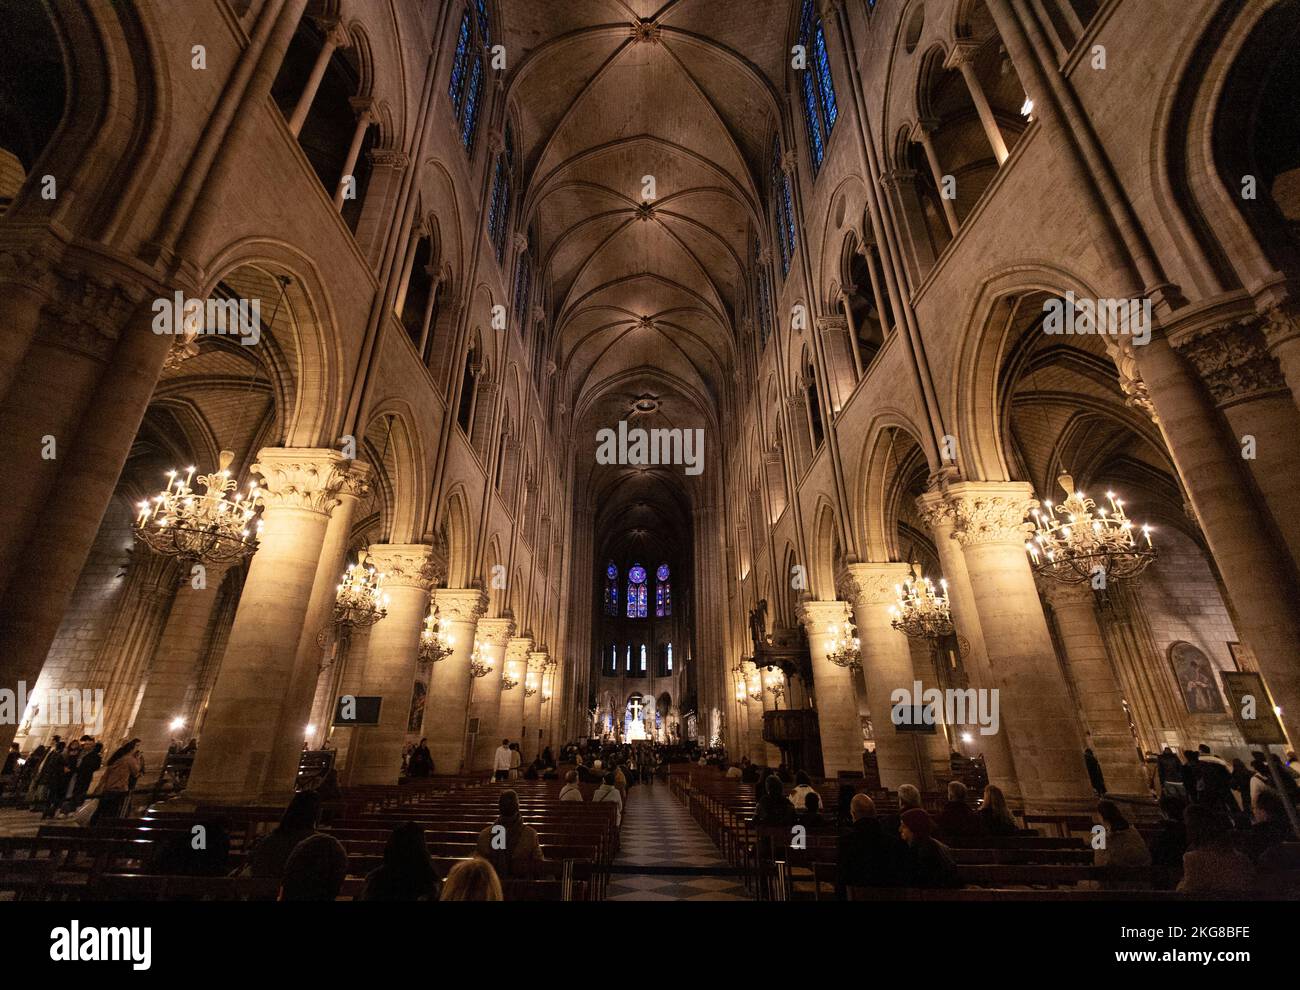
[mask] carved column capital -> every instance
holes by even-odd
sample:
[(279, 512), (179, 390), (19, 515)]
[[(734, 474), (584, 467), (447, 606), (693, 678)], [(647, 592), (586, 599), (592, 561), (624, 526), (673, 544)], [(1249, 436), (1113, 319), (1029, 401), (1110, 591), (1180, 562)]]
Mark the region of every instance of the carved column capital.
[(844, 601), (817, 601), (807, 600), (799, 603), (796, 610), (797, 619), (807, 629), (811, 642), (814, 636), (823, 634), (830, 626), (843, 625), (851, 620), (852, 616), (850, 605)]
[(942, 66), (947, 69), (960, 68), (965, 65), (973, 64), (974, 58), (980, 47), (979, 43), (972, 39), (959, 39), (953, 45)]
[(963, 548), (988, 543), (1007, 543), (1023, 545), (1032, 529), (1032, 524), (1024, 521), (1028, 512), (1039, 505), (1029, 484), (1016, 482), (962, 482), (948, 486), (944, 493), (945, 499), (951, 502), (955, 526), (953, 536)]
[(846, 564), (837, 577), (837, 587), (853, 604), (861, 606), (875, 606), (894, 603), (898, 598), (896, 587), (910, 576), (909, 564), (894, 562), (866, 562)]
[(505, 659), (507, 663), (527, 663), (528, 655), (532, 650), (534, 643), (532, 638), (525, 636), (510, 639), (506, 646)]
[(1285, 303), (1269, 308), (1265, 313), (1261, 329), (1268, 347), (1272, 350), (1285, 341), (1300, 337), (1300, 312), (1294, 304)]
[(510, 617), (491, 617), (479, 619), (476, 631), (476, 637), (482, 645), (488, 645), (498, 648), (504, 648), (514, 635), (515, 629), (514, 619)]
[(1216, 402), (1220, 405), (1285, 388), (1285, 381), (1276, 359), (1269, 351), (1265, 333), (1260, 325), (1269, 325), (1269, 320), (1252, 317), (1226, 326), (1204, 328), (1182, 336), (1174, 346), (1195, 368)]
[(847, 317), (842, 316), (825, 316), (816, 318), (815, 323), (818, 330), (824, 333), (831, 333), (837, 331), (847, 332), (848, 326)]
[(1079, 584), (1068, 584), (1048, 578), (1040, 578), (1036, 581), (1040, 595), (1056, 610), (1064, 608), (1085, 606), (1091, 609), (1095, 603), (1095, 598), (1091, 585), (1086, 582)]
[(340, 493), (346, 485), (355, 484), (353, 468), (356, 462), (346, 458), (338, 450), (313, 448), (264, 448), (258, 453), (257, 462), (252, 465), (251, 471), (262, 476), (263, 501), (268, 509), (289, 508), (328, 514), (338, 505)]
[(485, 612), (488, 604), (488, 596), (480, 589), (439, 589), (434, 592), (432, 598), (440, 617), (455, 622), (476, 623)]
[(421, 544), (373, 544), (368, 549), (369, 555), (376, 568), (383, 576), (385, 587), (414, 588), (429, 591), (439, 577), (432, 555), (432, 547)]
[(369, 159), (375, 167), (395, 169), (401, 171), (408, 167), (410, 163), (410, 156), (398, 149), (373, 149), (369, 154)]

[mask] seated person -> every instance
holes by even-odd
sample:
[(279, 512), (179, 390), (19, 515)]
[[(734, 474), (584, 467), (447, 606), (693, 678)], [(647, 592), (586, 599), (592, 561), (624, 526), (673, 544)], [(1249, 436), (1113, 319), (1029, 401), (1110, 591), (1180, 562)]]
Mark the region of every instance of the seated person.
[(819, 793), (815, 791), (809, 791), (804, 798), (803, 808), (796, 811), (796, 823), (807, 828), (819, 827), (828, 823), (827, 819), (820, 814), (821, 802)]
[(332, 901), (337, 898), (347, 874), (347, 852), (339, 840), (325, 833), (317, 833), (303, 840), (295, 846), (285, 866), (279, 896), (280, 901)]
[(582, 792), (578, 782), (578, 774), (574, 771), (569, 771), (565, 777), (565, 783), (562, 787), (559, 793), (559, 800), (571, 802), (576, 801), (580, 802), (584, 800)]
[(1018, 832), (1017, 823), (1009, 808), (1003, 791), (997, 785), (989, 784), (984, 789), (982, 804), (978, 815), (984, 834), (991, 836), (1015, 836)]
[(616, 785), (616, 776), (612, 772), (605, 775), (602, 783), (598, 786), (593, 794), (592, 803), (611, 802), (617, 805), (617, 810), (616, 822), (621, 823), (623, 804), (623, 795)]
[(315, 834), (321, 803), (320, 795), (314, 791), (304, 791), (296, 794), (289, 804), (276, 829), (259, 841), (249, 855), (243, 871), (254, 877), (281, 877), (290, 855), (298, 843)]
[(849, 804), (852, 823), (840, 836), (837, 846), (837, 897), (845, 900), (847, 887), (892, 887), (902, 885), (906, 874), (908, 851), (900, 837), (885, 831), (876, 815), (875, 803), (866, 794), (855, 794)]
[(517, 791), (504, 789), (498, 799), (499, 815), (495, 823), (482, 830), (478, 836), (476, 854), (491, 863), (500, 877), (511, 878), (532, 879), (537, 864), (544, 860), (537, 832), (531, 827), (523, 823)]
[(982, 821), (969, 806), (967, 802), (967, 790), (964, 784), (957, 780), (951, 780), (947, 787), (947, 800), (936, 824), (938, 832), (945, 836), (966, 836), (983, 834)]
[(900, 836), (907, 843), (909, 852), (907, 879), (907, 886), (923, 888), (954, 888), (963, 886), (954, 860), (949, 849), (934, 838), (934, 823), (927, 812), (920, 808), (914, 808), (902, 813), (900, 825)]
[(754, 823), (758, 826), (788, 826), (794, 824), (795, 810), (791, 801), (785, 796), (781, 780), (775, 773), (765, 779), (763, 796), (758, 799), (755, 810)]

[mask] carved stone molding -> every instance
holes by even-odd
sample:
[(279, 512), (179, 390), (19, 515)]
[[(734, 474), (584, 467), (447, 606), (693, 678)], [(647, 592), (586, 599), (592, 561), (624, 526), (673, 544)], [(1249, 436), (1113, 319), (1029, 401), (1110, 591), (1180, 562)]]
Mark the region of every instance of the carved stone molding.
[(964, 64), (974, 62), (976, 54), (980, 48), (980, 44), (972, 39), (960, 39), (954, 43), (950, 52), (944, 62), (943, 67), (947, 69), (958, 68)]
[(78, 273), (69, 278), (65, 271), (61, 280), (62, 288), (46, 306), (45, 319), (41, 320), (37, 332), (43, 342), (105, 360), (114, 348), (128, 319), (139, 309), (150, 293), (144, 285), (126, 283), (106, 274), (92, 273)]
[(392, 149), (377, 149), (369, 152), (369, 159), (375, 167), (389, 168), (403, 170), (410, 165), (410, 156), (400, 150)]
[(506, 617), (479, 618), (476, 630), (476, 636), (480, 644), (503, 648), (511, 641), (515, 631), (515, 623), (513, 618)]
[(790, 150), (783, 153), (780, 162), (780, 167), (783, 173), (787, 176), (794, 177), (798, 166), (798, 156), (794, 151)]
[(339, 502), (338, 496), (344, 485), (350, 483), (353, 462), (334, 449), (301, 448), (263, 448), (250, 470), (262, 476), (263, 501), (268, 509), (295, 509), (330, 514)]
[(513, 245), (518, 252), (527, 252), (529, 245), (528, 237), (523, 232), (516, 232), (513, 237)]
[(815, 323), (818, 330), (824, 333), (829, 333), (835, 331), (847, 331), (848, 327), (848, 322), (846, 317), (842, 316), (824, 316), (816, 318)]
[(898, 597), (896, 589), (910, 574), (909, 564), (894, 562), (867, 562), (846, 564), (837, 577), (837, 586), (842, 594), (848, 596), (856, 605), (875, 606), (894, 603)]
[(1270, 322), (1257, 316), (1225, 326), (1204, 329), (1184, 337), (1175, 344), (1178, 350), (1196, 369), (1216, 402), (1221, 404), (1243, 399), (1285, 387), (1285, 382), (1276, 358), (1271, 354), (1261, 325)]
[(1265, 314), (1261, 329), (1268, 347), (1272, 350), (1285, 341), (1300, 337), (1300, 314), (1292, 304), (1282, 304), (1270, 308)]
[(530, 637), (519, 637), (510, 639), (506, 647), (505, 658), (506, 662), (526, 663), (534, 643)]
[(1034, 526), (1024, 520), (1029, 511), (1038, 505), (1030, 485), (1016, 482), (962, 482), (948, 487), (943, 495), (952, 503), (955, 526), (953, 537), (963, 547), (993, 543), (1008, 543), (1023, 546)]
[(915, 502), (918, 513), (933, 537), (937, 538), (943, 530), (950, 530), (956, 525), (955, 506), (939, 491), (929, 491), (923, 493), (916, 498)]
[(661, 33), (659, 25), (652, 21), (643, 19), (631, 25), (630, 36), (635, 44), (658, 44), (661, 39)]
[(1130, 337), (1118, 337), (1107, 335), (1104, 339), (1107, 349), (1115, 363), (1120, 386), (1126, 397), (1126, 405), (1138, 410), (1158, 424), (1159, 418), (1150, 397), (1149, 390), (1140, 373), (1134, 351), (1134, 345)]
[(849, 604), (844, 601), (820, 601), (806, 600), (799, 603), (796, 609), (797, 620), (808, 630), (810, 643), (815, 641), (814, 637), (824, 633), (830, 626), (843, 624), (851, 620), (852, 616)]
[(1056, 610), (1073, 607), (1086, 607), (1090, 609), (1095, 605), (1095, 597), (1090, 584), (1086, 582), (1079, 584), (1068, 584), (1048, 578), (1039, 577), (1036, 582), (1040, 595)]
[(433, 592), (432, 598), (440, 617), (451, 621), (474, 624), (485, 613), (488, 603), (488, 596), (480, 589), (439, 589)]
[(384, 588), (415, 588), (427, 591), (431, 589), (438, 575), (431, 556), (431, 547), (423, 544), (373, 544), (368, 549), (371, 560), (378, 571), (384, 575)]
[(541, 671), (546, 668), (549, 656), (545, 651), (530, 651), (528, 654), (528, 669), (531, 671)]

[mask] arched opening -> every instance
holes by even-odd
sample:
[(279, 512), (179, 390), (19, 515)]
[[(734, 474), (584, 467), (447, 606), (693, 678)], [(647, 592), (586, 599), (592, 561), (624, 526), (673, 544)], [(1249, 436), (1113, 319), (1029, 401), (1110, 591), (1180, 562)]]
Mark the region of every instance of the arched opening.
[(37, 3), (6, 4), (4, 32), (0, 32), (0, 216), (8, 209), (53, 137), (64, 114), (66, 95), (65, 71), (59, 41), (43, 4)]

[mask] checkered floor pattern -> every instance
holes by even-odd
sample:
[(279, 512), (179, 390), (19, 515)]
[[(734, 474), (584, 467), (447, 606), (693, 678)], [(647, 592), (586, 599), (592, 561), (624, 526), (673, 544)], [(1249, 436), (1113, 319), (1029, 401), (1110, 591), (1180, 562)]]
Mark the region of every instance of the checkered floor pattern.
[(620, 850), (610, 879), (607, 899), (615, 901), (727, 901), (750, 900), (739, 875), (733, 873), (712, 842), (692, 819), (682, 804), (672, 796), (667, 785), (661, 784), (635, 786), (630, 790), (621, 831)]

